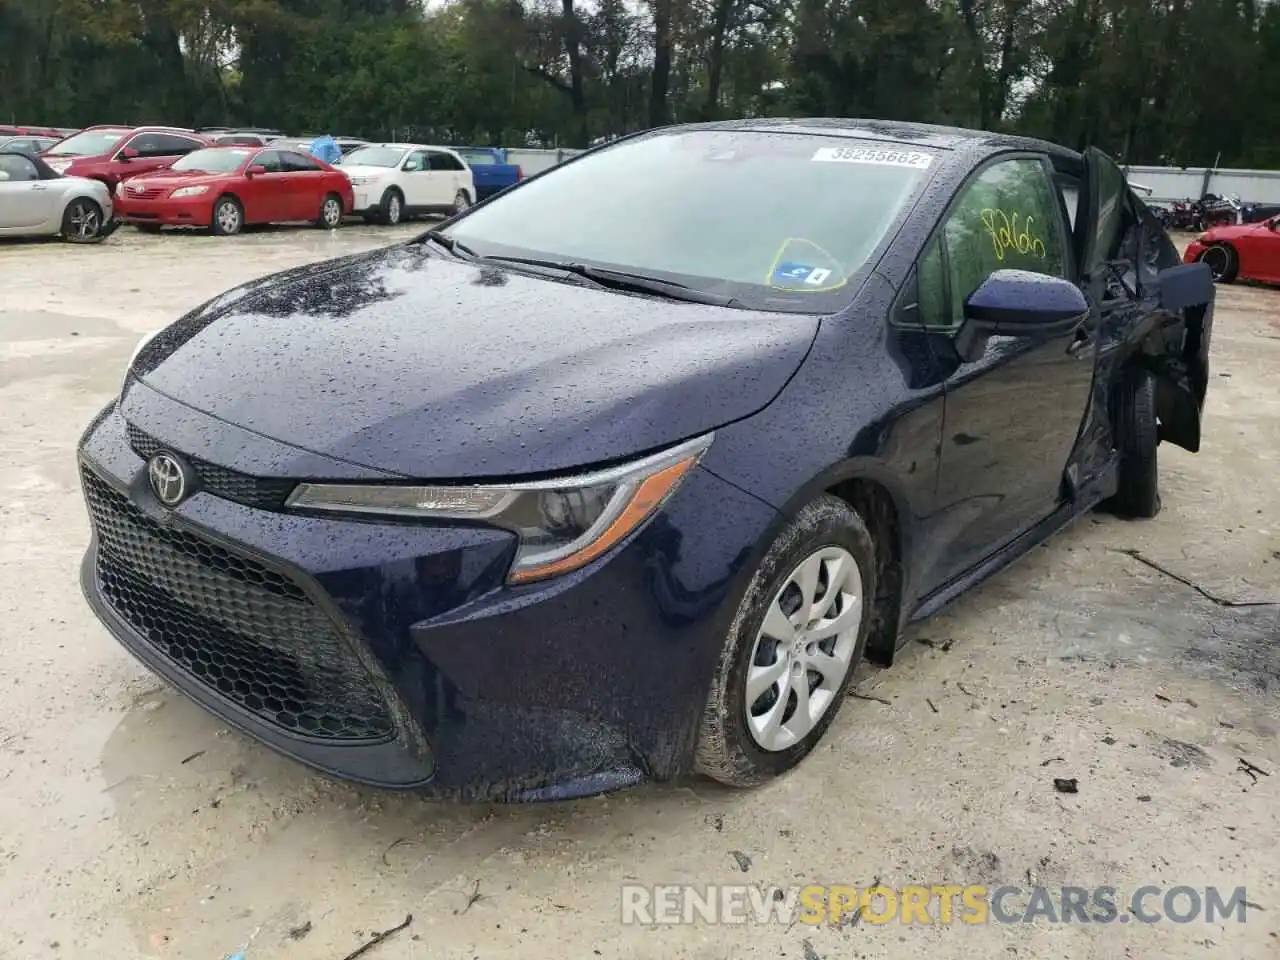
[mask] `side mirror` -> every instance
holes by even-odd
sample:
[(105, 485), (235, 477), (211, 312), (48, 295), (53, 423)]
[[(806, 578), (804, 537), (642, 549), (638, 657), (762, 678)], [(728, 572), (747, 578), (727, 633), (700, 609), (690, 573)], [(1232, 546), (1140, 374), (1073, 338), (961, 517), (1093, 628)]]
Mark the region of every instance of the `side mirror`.
[(268, 172), (265, 166), (259, 164), (255, 164), (247, 168), (246, 173), (246, 177), (251, 178)]
[(120, 159), (125, 162), (131, 161), (139, 156), (139, 152), (137, 149), (130, 147), (125, 147), (120, 153)]
[(964, 305), (964, 320), (956, 339), (957, 350), (965, 361), (975, 360), (984, 353), (989, 336), (1050, 337), (1066, 334), (1086, 319), (1091, 307), (1083, 292), (1074, 284), (1066, 280), (1029, 271), (1002, 269), (994, 272), (969, 296)]
[(410, 160), (405, 163), (402, 169), (407, 172), (414, 172), (421, 169), (419, 163), (413, 160)]

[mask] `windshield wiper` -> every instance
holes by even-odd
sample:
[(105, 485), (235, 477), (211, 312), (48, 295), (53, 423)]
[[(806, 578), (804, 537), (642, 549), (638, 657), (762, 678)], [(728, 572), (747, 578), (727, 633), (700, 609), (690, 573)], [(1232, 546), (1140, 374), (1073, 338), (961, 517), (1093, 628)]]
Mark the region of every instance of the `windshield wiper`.
[(426, 232), (423, 236), (448, 250), (452, 254), (470, 259), (476, 258), (477, 254), (470, 248), (456, 239), (436, 229), (432, 229)]
[(494, 255), (481, 258), (487, 260), (539, 267), (561, 271), (587, 279), (602, 287), (624, 291), (648, 293), (674, 300), (720, 306), (729, 306), (737, 302), (733, 298), (695, 289), (680, 283), (651, 276), (606, 268), (578, 262)]

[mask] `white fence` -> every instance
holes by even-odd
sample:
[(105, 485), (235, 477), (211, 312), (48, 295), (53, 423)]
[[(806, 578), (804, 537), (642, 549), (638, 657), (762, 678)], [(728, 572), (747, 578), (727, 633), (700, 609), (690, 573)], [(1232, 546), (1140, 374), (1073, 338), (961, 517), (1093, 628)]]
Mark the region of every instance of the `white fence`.
[(1280, 203), (1280, 171), (1237, 169), (1185, 168), (1146, 166), (1130, 166), (1125, 168), (1131, 183), (1151, 188), (1152, 194), (1144, 200), (1157, 204), (1188, 199), (1199, 199), (1205, 192), (1220, 196), (1236, 194), (1245, 202)]
[(582, 151), (578, 149), (544, 149), (522, 148), (507, 148), (506, 153), (508, 163), (520, 166), (527, 177), (531, 176), (558, 164)]

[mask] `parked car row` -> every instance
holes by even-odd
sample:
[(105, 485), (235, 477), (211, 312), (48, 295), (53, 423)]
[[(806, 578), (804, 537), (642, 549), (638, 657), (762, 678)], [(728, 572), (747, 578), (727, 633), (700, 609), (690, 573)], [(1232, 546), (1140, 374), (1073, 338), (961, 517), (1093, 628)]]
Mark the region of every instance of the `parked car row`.
[[(60, 140), (24, 135), (12, 148), (0, 143), (4, 155), (37, 161), (7, 160), (2, 172), (7, 192), (32, 201), (34, 194), (45, 192), (49, 178), (63, 177), (69, 182), (59, 191), (96, 204), (100, 214), (88, 220), (103, 232), (114, 220), (153, 233), (166, 226), (204, 227), (219, 235), (233, 235), (249, 225), (306, 220), (330, 229), (340, 226), (345, 216), (358, 216), (370, 223), (395, 224), (419, 215), (453, 215), (523, 179), (523, 171), (498, 148), (454, 148), (414, 143), (372, 143), (352, 138), (335, 138), (345, 156), (333, 166), (310, 154), (312, 139), (287, 137), (272, 129), (250, 129), (106, 125), (86, 128)], [(22, 214), (0, 215), (4, 233), (67, 233), (53, 210), (27, 201)], [(44, 214), (33, 220), (37, 205)]]

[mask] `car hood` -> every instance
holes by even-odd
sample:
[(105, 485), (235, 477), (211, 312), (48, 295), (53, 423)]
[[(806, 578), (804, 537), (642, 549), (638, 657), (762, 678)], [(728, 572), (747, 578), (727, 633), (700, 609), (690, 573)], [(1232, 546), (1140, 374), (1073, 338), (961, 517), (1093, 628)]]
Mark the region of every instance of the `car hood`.
[(1232, 225), (1215, 227), (1207, 231), (1198, 239), (1211, 242), (1229, 240), (1261, 233), (1271, 235), (1272, 231), (1263, 223)]
[(704, 433), (764, 408), (801, 364), (817, 330), (816, 316), (768, 314), (627, 295), (444, 258), (415, 242), (294, 270), (237, 288), (183, 318), (151, 342), (137, 357), (133, 373), (154, 390), (224, 421), (316, 454), (409, 477), (453, 479), (543, 474), (622, 459)]

